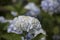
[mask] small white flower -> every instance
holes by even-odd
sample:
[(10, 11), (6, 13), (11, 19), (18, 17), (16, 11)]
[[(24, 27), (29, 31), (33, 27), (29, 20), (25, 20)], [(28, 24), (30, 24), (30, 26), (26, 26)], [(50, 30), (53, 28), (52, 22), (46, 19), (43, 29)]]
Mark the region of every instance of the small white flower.
[(46, 40), (46, 37), (44, 37), (39, 40)]
[(22, 40), (24, 40), (24, 37), (21, 37)]
[(12, 23), (11, 22), (13, 21), (11, 20), (7, 20), (6, 18), (6, 22)]
[(11, 11), (11, 13), (13, 16), (17, 16), (19, 14), (17, 12), (13, 11)]

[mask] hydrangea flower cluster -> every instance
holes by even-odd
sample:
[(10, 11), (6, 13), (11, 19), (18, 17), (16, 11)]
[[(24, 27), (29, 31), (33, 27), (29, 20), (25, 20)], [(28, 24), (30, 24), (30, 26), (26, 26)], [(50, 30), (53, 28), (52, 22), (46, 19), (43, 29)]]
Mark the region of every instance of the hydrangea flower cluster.
[(39, 20), (33, 17), (27, 16), (18, 16), (17, 18), (16, 16), (10, 24), (7, 31), (8, 33), (12, 32), (11, 33), (21, 34), (25, 32), (22, 31), (25, 31), (29, 33), (25, 36), (28, 37), (25, 39), (28, 40), (26, 39), (29, 38), (32, 39), (30, 38), (33, 33), (35, 35), (32, 37), (36, 37), (38, 34), (43, 33), (41, 34), (46, 34), (44, 30), (43, 30), (39, 21)]
[(49, 12), (54, 13), (60, 12), (60, 1), (58, 0), (43, 0), (41, 3), (41, 5), (42, 9), (46, 12), (48, 12), (51, 13)]
[(12, 21), (13, 20), (8, 20), (6, 19), (2, 16), (0, 16), (0, 22), (3, 23), (9, 22), (10, 24)]
[(27, 4), (24, 8), (28, 10), (26, 14), (24, 15), (29, 16), (35, 17), (40, 13), (40, 9), (32, 2), (31, 2)]
[(60, 35), (54, 35), (52, 36), (53, 40), (60, 40)]
[(1, 23), (5, 23), (6, 21), (4, 17), (2, 16), (0, 16), (0, 21)]

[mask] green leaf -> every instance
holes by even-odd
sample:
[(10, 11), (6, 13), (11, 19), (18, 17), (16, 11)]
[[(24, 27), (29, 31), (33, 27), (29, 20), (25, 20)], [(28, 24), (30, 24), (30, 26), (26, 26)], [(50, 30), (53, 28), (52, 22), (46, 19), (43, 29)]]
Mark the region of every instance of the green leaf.
[(59, 24), (60, 22), (60, 16), (57, 16), (56, 19)]
[(6, 10), (14, 11), (15, 10), (13, 6), (11, 5), (7, 5), (9, 6), (4, 6), (4, 8), (8, 9)]
[(59, 32), (59, 27), (57, 25), (55, 28), (54, 26), (53, 32), (54, 34), (58, 34)]
[(37, 40), (42, 39), (40, 38), (47, 36), (41, 33), (39, 34), (34, 38), (31, 40)]
[(11, 33), (7, 34), (9, 33), (3, 35), (1, 36), (7, 40), (21, 40), (21, 36), (17, 34), (9, 34)]

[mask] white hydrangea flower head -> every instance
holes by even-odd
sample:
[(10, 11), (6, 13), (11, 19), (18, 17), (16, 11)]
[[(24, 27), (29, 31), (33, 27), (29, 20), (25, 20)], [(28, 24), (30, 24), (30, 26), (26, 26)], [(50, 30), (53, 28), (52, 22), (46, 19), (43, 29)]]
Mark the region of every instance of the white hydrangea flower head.
[(39, 14), (40, 13), (40, 9), (34, 4), (36, 3), (31, 2), (27, 4), (24, 8), (28, 10), (29, 10), (26, 14), (26, 15), (31, 16), (35, 16)]
[(59, 10), (60, 6), (60, 2), (59, 4), (58, 0), (43, 0), (41, 3), (41, 5), (42, 9), (46, 12), (50, 12), (55, 13), (59, 12), (60, 8)]
[(30, 33), (35, 35), (33, 36), (36, 36), (40, 33), (45, 34), (44, 30), (43, 30), (39, 21), (39, 20), (33, 17), (27, 16), (18, 16), (17, 18), (16, 16), (10, 24), (7, 31), (8, 33), (13, 32), (11, 33), (22, 34), (24, 30), (25, 31)]

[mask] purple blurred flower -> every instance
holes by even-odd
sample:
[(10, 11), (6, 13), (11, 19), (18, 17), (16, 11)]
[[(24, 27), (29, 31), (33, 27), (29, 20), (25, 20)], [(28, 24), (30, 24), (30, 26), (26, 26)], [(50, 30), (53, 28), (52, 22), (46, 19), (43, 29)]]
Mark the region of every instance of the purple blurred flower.
[(0, 16), (0, 21), (1, 23), (5, 23), (6, 21), (4, 17), (2, 16)]
[(13, 20), (8, 20), (6, 19), (2, 16), (0, 16), (0, 22), (3, 23), (9, 22), (10, 24), (12, 21)]
[[(59, 8), (60, 8), (60, 3), (58, 2), (58, 0), (44, 0), (41, 2), (41, 6), (42, 8), (45, 12), (52, 12), (53, 14), (54, 12), (57, 13), (60, 10)], [(58, 10), (59, 9), (59, 10)]]
[(40, 13), (40, 9), (32, 2), (31, 2), (27, 4), (24, 8), (30, 11), (26, 11), (28, 12), (24, 15), (29, 16), (35, 17)]

